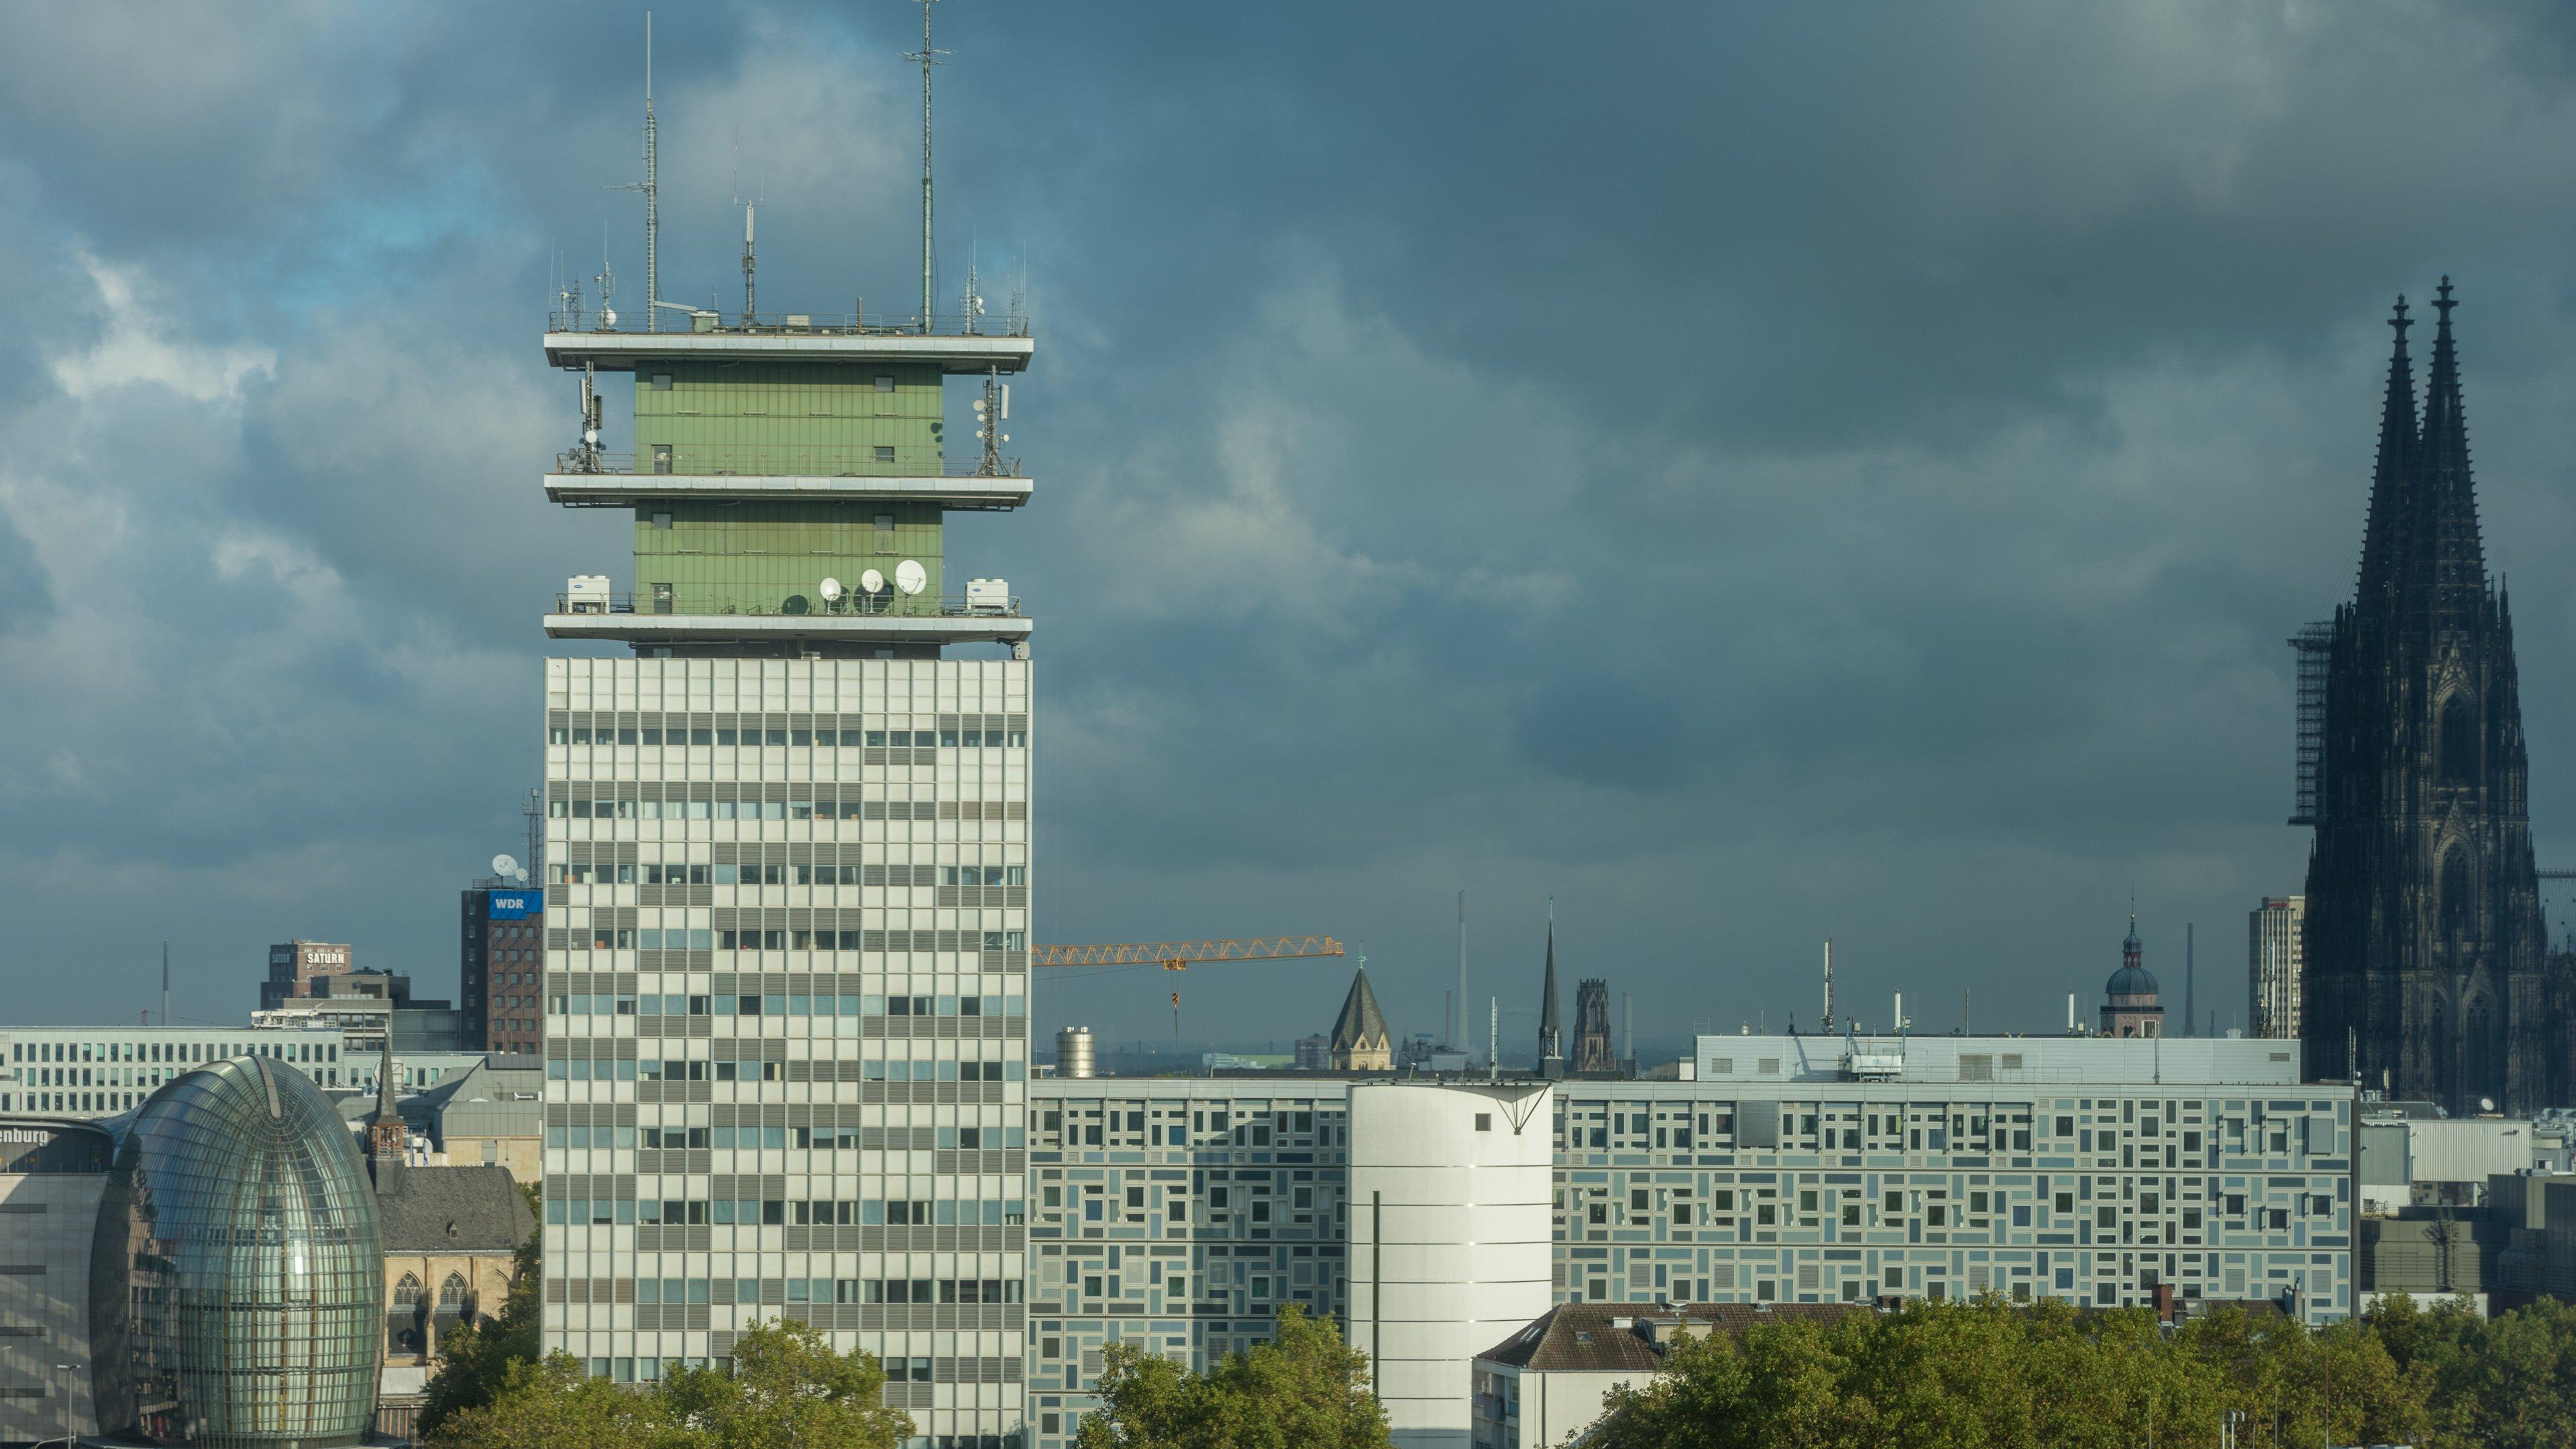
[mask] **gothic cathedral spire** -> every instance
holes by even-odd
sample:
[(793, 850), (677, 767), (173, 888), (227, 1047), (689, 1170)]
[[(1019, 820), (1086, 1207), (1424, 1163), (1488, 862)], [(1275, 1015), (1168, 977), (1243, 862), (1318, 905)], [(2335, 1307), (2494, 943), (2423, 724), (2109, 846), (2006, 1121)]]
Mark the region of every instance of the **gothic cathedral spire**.
[(2438, 289), (2436, 331), (2420, 425), (2404, 339), (2409, 322), (2400, 299), (2356, 595), (2331, 622), (2307, 903), (2303, 1023), (2308, 1074), (2438, 1103), (2459, 1114), (2496, 1109), (2521, 1114), (2568, 1102), (2572, 1080), (2566, 1005), (2547, 957), (2528, 822), (2526, 761), (2509, 620), (2484, 568), (2452, 316), (2455, 303), (2447, 277)]

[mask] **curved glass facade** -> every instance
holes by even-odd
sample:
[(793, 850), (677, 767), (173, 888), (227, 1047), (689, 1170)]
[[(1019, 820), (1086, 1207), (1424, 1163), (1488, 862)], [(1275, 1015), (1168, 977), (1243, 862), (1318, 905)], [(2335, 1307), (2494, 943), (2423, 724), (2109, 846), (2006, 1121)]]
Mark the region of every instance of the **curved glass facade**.
[(374, 1193), (352, 1133), (311, 1082), (293, 1069), (259, 1058), (237, 1058), (187, 1073), (157, 1090), (127, 1123), (100, 1212), (92, 1260), (93, 1366), (100, 1424), (163, 1444), (236, 1449), (315, 1449), (357, 1443), (370, 1426), (378, 1381), (384, 1276)]

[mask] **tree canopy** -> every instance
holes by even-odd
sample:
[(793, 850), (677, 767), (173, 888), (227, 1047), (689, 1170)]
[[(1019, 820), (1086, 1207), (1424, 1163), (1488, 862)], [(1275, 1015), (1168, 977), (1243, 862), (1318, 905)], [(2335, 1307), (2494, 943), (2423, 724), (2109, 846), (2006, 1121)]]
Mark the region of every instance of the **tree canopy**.
[(2295, 1320), (2222, 1306), (2167, 1333), (2146, 1310), (2083, 1312), (2059, 1303), (1911, 1303), (1892, 1313), (1861, 1313), (1824, 1325), (1791, 1318), (1683, 1344), (1642, 1388), (1614, 1392), (1594, 1442), (1606, 1449), (1810, 1449), (1863, 1444), (1894, 1449), (2126, 1449), (2149, 1441), (2176, 1449), (2213, 1449), (2225, 1415), (2238, 1414), (2242, 1449), (2309, 1449), (2356, 1443), (2412, 1443), (2430, 1449), (2529, 1449), (2576, 1444), (2576, 1308), (2548, 1301), (2484, 1321), (2455, 1301), (2427, 1308), (2398, 1296), (2358, 1319), (2314, 1331)]
[(576, 1360), (558, 1353), (538, 1361), (512, 1360), (499, 1366), (500, 1382), (487, 1402), (450, 1410), (422, 1438), (433, 1449), (890, 1449), (913, 1432), (911, 1417), (882, 1403), (884, 1376), (877, 1359), (863, 1351), (836, 1352), (821, 1331), (799, 1320), (775, 1320), (742, 1333), (726, 1365), (680, 1369), (647, 1386), (621, 1386), (587, 1375)]
[(1294, 1305), (1279, 1310), (1272, 1340), (1229, 1355), (1203, 1374), (1125, 1343), (1109, 1345), (1097, 1386), (1102, 1406), (1084, 1417), (1077, 1432), (1078, 1449), (1383, 1449), (1391, 1443), (1385, 1415), (1372, 1392), (1366, 1356), (1347, 1346), (1330, 1320), (1310, 1320)]

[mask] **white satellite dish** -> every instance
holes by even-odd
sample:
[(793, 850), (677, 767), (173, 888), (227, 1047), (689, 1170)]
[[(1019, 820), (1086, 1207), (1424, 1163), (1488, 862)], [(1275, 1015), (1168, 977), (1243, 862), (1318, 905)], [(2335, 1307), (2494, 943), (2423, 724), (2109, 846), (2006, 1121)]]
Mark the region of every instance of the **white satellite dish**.
[(603, 309), (601, 316), (603, 326), (608, 329), (614, 329), (617, 324), (617, 313), (612, 309)]
[(874, 595), (882, 592), (887, 584), (884, 576), (874, 568), (864, 570), (859, 580), (859, 586), (863, 592)]
[(822, 580), (818, 590), (822, 598), (828, 602), (837, 601), (842, 595), (843, 587), (837, 578), (827, 577)]
[(491, 861), (491, 869), (496, 876), (515, 879), (523, 873), (519, 863), (511, 856), (505, 853), (497, 855)]
[(897, 587), (908, 595), (918, 595), (926, 585), (927, 579), (926, 571), (919, 562), (907, 559), (899, 563), (895, 571), (894, 578)]

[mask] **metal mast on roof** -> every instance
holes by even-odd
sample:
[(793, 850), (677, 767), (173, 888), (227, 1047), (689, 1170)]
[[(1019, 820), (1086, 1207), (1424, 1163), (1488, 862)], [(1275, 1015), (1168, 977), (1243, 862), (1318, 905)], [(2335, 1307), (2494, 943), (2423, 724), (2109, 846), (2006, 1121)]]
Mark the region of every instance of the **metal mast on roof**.
[(644, 314), (648, 331), (658, 331), (658, 311), (661, 306), (658, 285), (658, 197), (657, 132), (652, 93), (651, 66), (651, 12), (646, 12), (645, 19), (645, 104), (643, 127), (643, 152), (644, 176), (641, 183), (609, 187), (615, 190), (641, 190), (645, 199), (646, 291)]
[(920, 52), (906, 53), (906, 59), (918, 59), (922, 66), (922, 266), (921, 327), (925, 334), (931, 330), (935, 296), (932, 188), (932, 67), (946, 63), (938, 58), (948, 53), (932, 48), (931, 8), (935, 0), (919, 0), (923, 13), (923, 43)]

